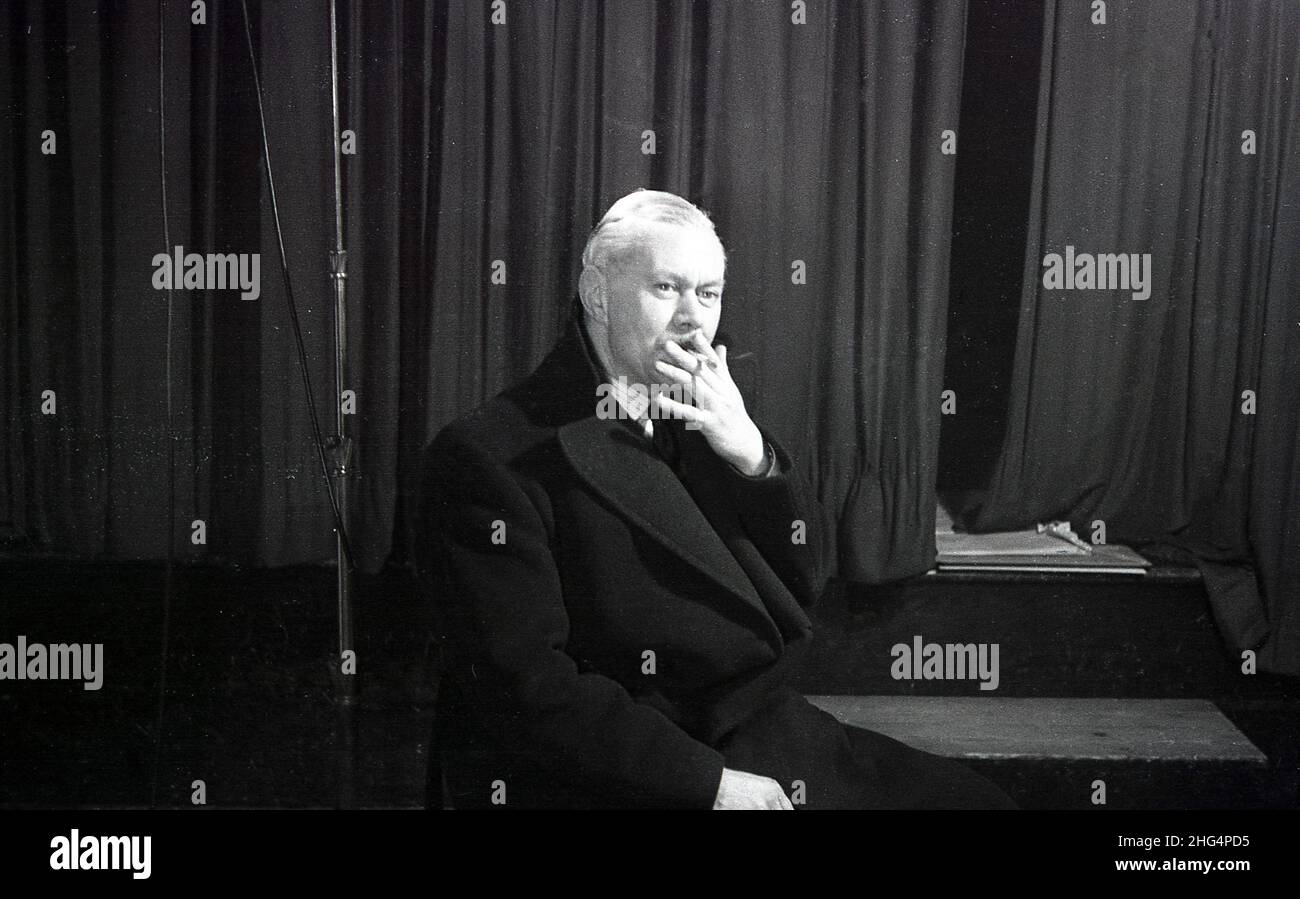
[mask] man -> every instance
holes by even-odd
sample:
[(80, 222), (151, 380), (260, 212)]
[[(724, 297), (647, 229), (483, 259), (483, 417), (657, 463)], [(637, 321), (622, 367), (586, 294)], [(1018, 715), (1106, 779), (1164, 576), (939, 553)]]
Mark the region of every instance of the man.
[(435, 609), (445, 672), (439, 691), (434, 758), (455, 807), (645, 807), (790, 809), (797, 803), (808, 808), (1009, 805), (997, 787), (957, 765), (866, 731), (843, 727), (787, 685), (812, 632), (804, 607), (815, 601), (824, 581), (818, 569), (817, 518), (806, 485), (781, 445), (751, 420), (729, 370), (726, 346), (713, 347), (722, 308), (726, 255), (709, 219), (687, 200), (659, 191), (637, 191), (615, 202), (593, 232), (583, 253), (579, 301), (563, 339), (528, 379), (442, 431), (429, 448), (419, 564)]

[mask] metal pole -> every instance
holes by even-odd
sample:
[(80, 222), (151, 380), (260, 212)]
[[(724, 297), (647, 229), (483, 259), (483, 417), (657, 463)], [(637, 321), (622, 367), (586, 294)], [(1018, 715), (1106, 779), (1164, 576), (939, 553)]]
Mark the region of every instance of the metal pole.
[[(344, 247), (337, 25), (335, 0), (330, 0), (330, 51), (335, 230), (335, 247), (329, 254), (330, 275), (334, 288), (334, 375), (335, 433), (329, 442), (332, 458), (331, 477), (335, 484), (338, 507), (345, 529), (351, 530), (349, 519), (352, 441), (348, 431), (343, 398), (349, 379), (347, 340), (346, 273), (347, 254)], [(336, 529), (338, 628), (338, 658), (335, 665), (339, 736), (339, 805), (344, 808), (355, 806), (356, 738), (355, 708), (357, 704), (356, 665), (352, 602), (353, 581), (342, 536)]]

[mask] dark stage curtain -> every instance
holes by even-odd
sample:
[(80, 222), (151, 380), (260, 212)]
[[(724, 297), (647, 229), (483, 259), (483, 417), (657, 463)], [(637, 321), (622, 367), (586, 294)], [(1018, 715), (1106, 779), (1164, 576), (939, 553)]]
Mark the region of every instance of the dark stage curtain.
[[(356, 131), (357, 153), (345, 162), (360, 472), (352, 536), (366, 569), (408, 557), (421, 447), (446, 423), (528, 373), (558, 336), (575, 293), (578, 253), (592, 224), (611, 200), (639, 186), (675, 190), (710, 210), (730, 251), (723, 327), (754, 360), (744, 370), (754, 411), (806, 464), (826, 507), (842, 575), (867, 582), (921, 573), (933, 562), (934, 485), (946, 309), (953, 156), (941, 153), (942, 131), (957, 129), (965, 3), (809, 1), (804, 24), (789, 2), (716, 3), (567, 0), (506, 3), (506, 23), (494, 25), (489, 2), (341, 3), (347, 128)], [(156, 141), (156, 11), (153, 3), (31, 3), (6, 6), (0, 94), (6, 120), (0, 181), (3, 272), (5, 453), (0, 515), (11, 536), (75, 555), (157, 559), (166, 553), (165, 294), (152, 290), (150, 259), (162, 249)], [(249, 303), (228, 292), (176, 292), (172, 385), (179, 465), (176, 544), (182, 557), (279, 564), (331, 558), (333, 543), (278, 275), (238, 4), (211, 0), (206, 25), (192, 25), (189, 3), (167, 3), (166, 109), (171, 242), (199, 252), (262, 252), (262, 297)], [(288, 249), (322, 416), (330, 420), (328, 42), (324, 3), (252, 3)], [(41, 415), (41, 390), (57, 389), (58, 415)], [(42, 155), (40, 133), (58, 131), (58, 155)], [(192, 545), (190, 520), (206, 521), (208, 544)]]
[[(158, 6), (149, 2), (87, 3), (6, 3), (1, 11), (0, 96), (5, 122), (0, 141), (0, 242), (5, 260), (2, 278), (4, 444), (0, 518), (8, 545), (79, 557), (159, 559), (168, 551), (167, 294), (153, 287), (153, 256), (164, 251), (158, 141)], [(164, 73), (170, 243), (191, 253), (260, 253), (261, 297), (245, 302), (236, 291), (175, 290), (172, 314), (172, 395), (177, 472), (175, 545), (179, 559), (279, 564), (331, 556), (332, 536), (296, 364), (259, 159), (256, 112), (239, 3), (208, 3), (198, 24), (189, 3), (166, 3)], [(287, 247), (322, 417), (332, 422), (326, 249), (333, 237), (327, 197), (328, 29), (319, 4), (274, 4), (262, 16), (253, 4)], [(368, 307), (354, 335), (361, 359), (362, 421), (371, 423), (384, 414), (381, 398), (363, 385), (392, 376), (372, 348), (381, 341), (385, 317)], [(357, 259), (351, 284), (361, 298), (373, 291), (366, 259)], [(361, 514), (373, 519), (383, 471), (375, 471)], [(42, 413), (42, 391), (55, 390), (56, 415)], [(43, 152), (43, 132), (54, 131), (54, 153)], [(207, 543), (196, 543), (194, 521), (202, 521)], [(370, 453), (382, 458), (385, 445), (375, 441)]]
[[(1115, 1), (1104, 26), (1093, 24), (1087, 4), (1053, 2), (1047, 15), (1030, 238), (1006, 440), (987, 498), (965, 518), (975, 531), (1022, 527), (1051, 518), (1068, 518), (1087, 536), (1103, 521), (1107, 539), (1195, 557), (1202, 567), (1218, 622), (1231, 650), (1257, 649), (1261, 667), (1300, 674), (1300, 259), (1300, 4), (1261, 0)], [(1151, 253), (1151, 298), (1137, 301), (1128, 290), (1056, 290), (1043, 287), (1044, 255), (1065, 252), (1068, 244), (1078, 253)]]

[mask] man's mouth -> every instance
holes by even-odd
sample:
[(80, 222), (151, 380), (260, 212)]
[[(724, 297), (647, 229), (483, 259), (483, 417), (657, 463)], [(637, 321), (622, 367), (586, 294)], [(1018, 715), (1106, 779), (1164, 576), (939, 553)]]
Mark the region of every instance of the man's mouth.
[(664, 349), (669, 341), (676, 343), (684, 350), (693, 355), (703, 357), (703, 353), (696, 345), (696, 335), (703, 333), (699, 330), (695, 330), (682, 335), (670, 335), (664, 342)]

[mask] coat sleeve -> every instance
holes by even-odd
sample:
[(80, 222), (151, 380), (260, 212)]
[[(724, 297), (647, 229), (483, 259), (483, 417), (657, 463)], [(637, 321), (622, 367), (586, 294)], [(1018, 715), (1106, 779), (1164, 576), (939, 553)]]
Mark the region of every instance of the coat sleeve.
[(827, 580), (821, 566), (822, 515), (811, 489), (787, 452), (771, 434), (760, 428), (761, 433), (776, 454), (776, 473), (767, 477), (747, 477), (728, 465), (722, 465), (729, 495), (748, 536), (799, 602), (807, 607), (813, 605), (821, 594)]
[(597, 673), (581, 673), (565, 649), (570, 626), (545, 519), (512, 473), (453, 427), (441, 433), (428, 452), (419, 554), (422, 579), (433, 591), (434, 615), (447, 671), (485, 728), (505, 745), (523, 746), (556, 776), (617, 802), (660, 807), (712, 808), (725, 762), (719, 752), (693, 738), (657, 710), (634, 700), (618, 682)]

